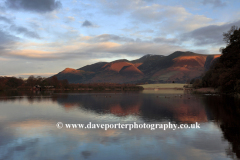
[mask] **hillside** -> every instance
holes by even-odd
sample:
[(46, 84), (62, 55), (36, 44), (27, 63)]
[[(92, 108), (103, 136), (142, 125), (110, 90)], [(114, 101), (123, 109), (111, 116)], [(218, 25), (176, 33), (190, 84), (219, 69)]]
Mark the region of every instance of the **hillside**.
[(173, 81), (183, 83), (191, 79), (199, 76), (205, 72), (211, 65), (219, 55), (204, 55), (191, 52), (185, 52), (177, 51), (167, 56), (159, 55), (146, 55), (138, 59), (131, 61), (124, 59), (118, 60), (111, 62), (101, 62), (90, 65), (85, 66), (78, 69), (67, 68), (56, 75), (59, 80), (66, 79), (71, 83), (97, 83), (101, 82), (120, 83), (164, 83)]

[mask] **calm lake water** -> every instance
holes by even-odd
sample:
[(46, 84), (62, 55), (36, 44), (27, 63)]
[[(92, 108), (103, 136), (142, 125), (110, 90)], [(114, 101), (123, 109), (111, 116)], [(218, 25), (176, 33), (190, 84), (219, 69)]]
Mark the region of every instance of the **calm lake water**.
[[(140, 160), (165, 160), (186, 159), (193, 160), (213, 159), (215, 160), (236, 159), (240, 158), (240, 104), (238, 100), (217, 95), (198, 95), (183, 93), (183, 91), (174, 90), (156, 91), (105, 93), (27, 93), (0, 93), (0, 159), (6, 160), (11, 159), (37, 159), (41, 160), (46, 159), (71, 159), (106, 160), (110, 159), (119, 160), (135, 159)], [(65, 127), (58, 129), (55, 124), (59, 122), (73, 124), (83, 124), (87, 125), (89, 122), (99, 124), (115, 124), (119, 123), (126, 124), (135, 122), (141, 124), (168, 124), (169, 122), (177, 124), (191, 124), (196, 122), (200, 123), (200, 129), (179, 129), (175, 130), (169, 129), (164, 130), (160, 129), (153, 130), (147, 129), (109, 129), (106, 131), (103, 129), (68, 129)]]

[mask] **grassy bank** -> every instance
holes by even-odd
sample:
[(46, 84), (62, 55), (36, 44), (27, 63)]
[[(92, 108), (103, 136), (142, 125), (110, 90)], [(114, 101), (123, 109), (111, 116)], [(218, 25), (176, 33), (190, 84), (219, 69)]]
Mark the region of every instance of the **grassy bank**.
[(209, 87), (205, 88), (201, 88), (195, 89), (192, 91), (195, 93), (208, 94), (212, 94), (219, 93), (216, 89)]

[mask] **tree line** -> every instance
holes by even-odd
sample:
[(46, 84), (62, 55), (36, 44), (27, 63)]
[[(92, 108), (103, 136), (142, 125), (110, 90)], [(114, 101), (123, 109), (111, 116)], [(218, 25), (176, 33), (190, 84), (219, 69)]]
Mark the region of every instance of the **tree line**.
[(223, 39), (226, 43), (226, 47), (224, 48), (220, 48), (221, 55), (219, 58), (204, 75), (203, 77), (198, 79), (192, 80), (193, 86), (193, 87), (197, 88), (206, 87), (212, 87), (219, 90), (220, 91), (226, 93), (240, 93), (240, 28), (235, 26), (232, 26), (230, 30), (226, 33), (223, 33)]
[(31, 89), (35, 86), (38, 85), (43, 87), (46, 86), (52, 86), (55, 88), (67, 88), (69, 85), (68, 80), (57, 80), (59, 79), (55, 76), (54, 76), (50, 78), (46, 78), (39, 76), (35, 77), (32, 75), (25, 79), (24, 79), (20, 77), (19, 78), (15, 77), (0, 77), (0, 90), (17, 89)]
[(101, 83), (77, 84), (69, 84), (68, 80), (67, 79), (61, 80), (57, 80), (59, 79), (55, 76), (49, 78), (45, 78), (40, 76), (34, 77), (35, 76), (30, 76), (26, 79), (13, 77), (0, 77), (0, 91), (15, 89), (22, 90), (32, 90), (34, 86), (39, 86), (43, 88), (46, 87), (50, 86), (54, 88), (54, 89), (71, 90), (140, 90), (144, 89), (140, 86), (136, 86), (135, 84), (126, 84), (106, 83)]

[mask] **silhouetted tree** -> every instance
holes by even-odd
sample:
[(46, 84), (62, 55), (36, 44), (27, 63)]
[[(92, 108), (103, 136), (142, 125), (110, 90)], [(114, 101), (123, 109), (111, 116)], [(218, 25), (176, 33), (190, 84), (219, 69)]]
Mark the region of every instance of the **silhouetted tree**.
[(65, 88), (65, 89), (69, 87), (69, 83), (67, 79), (63, 79), (65, 80), (61, 80), (60, 82), (63, 88)]
[(9, 78), (6, 84), (8, 86), (11, 88), (16, 88), (22, 85), (24, 82), (22, 79), (14, 77), (9, 77)]
[(237, 26), (232, 26), (230, 30), (226, 33), (223, 34), (224, 38), (223, 37), (224, 40), (227, 44), (225, 48), (221, 48), (220, 50), (222, 54), (219, 59), (210, 70), (206, 73), (202, 79), (202, 83), (200, 84), (195, 84), (197, 85), (201, 85), (205, 87), (210, 87), (219, 88), (221, 91), (226, 92), (240, 92), (239, 82), (240, 80), (240, 30)]
[(57, 88), (61, 87), (60, 86), (60, 83), (57, 77), (55, 76), (54, 75), (51, 79), (51, 84)]
[[(223, 40), (227, 43), (225, 44), (230, 45), (235, 41), (235, 39), (239, 39), (239, 37), (237, 38), (237, 34), (234, 32), (238, 32), (239, 28), (240, 27), (234, 26), (232, 26), (230, 30), (226, 33), (223, 33), (223, 38), (224, 36)], [(221, 49), (223, 49), (222, 47)]]
[(29, 86), (34, 87), (32, 86), (36, 85), (36, 80), (34, 76), (32, 75), (30, 76), (29, 76), (26, 82), (27, 82), (27, 86)]

